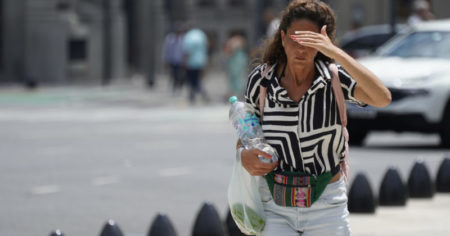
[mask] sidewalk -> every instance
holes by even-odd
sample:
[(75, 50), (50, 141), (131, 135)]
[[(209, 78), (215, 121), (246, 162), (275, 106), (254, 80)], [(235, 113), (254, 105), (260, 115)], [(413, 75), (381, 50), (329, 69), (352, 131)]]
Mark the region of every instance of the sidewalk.
[(166, 74), (157, 76), (155, 87), (151, 88), (147, 87), (144, 78), (138, 77), (116, 81), (107, 86), (95, 85), (42, 86), (34, 90), (27, 90), (18, 85), (0, 87), (0, 108), (25, 107), (58, 107), (62, 108), (67, 107), (84, 107), (111, 106), (145, 108), (167, 106), (185, 107), (207, 105), (222, 104), (225, 102), (224, 98), (227, 92), (228, 87), (225, 74), (223, 73), (211, 72), (204, 78), (203, 85), (212, 100), (207, 103), (199, 100), (194, 104), (190, 104), (187, 99), (189, 90), (188, 85), (184, 85), (183, 89), (176, 94), (173, 93), (170, 86), (170, 81)]
[(350, 214), (350, 222), (352, 230), (352, 235), (357, 236), (379, 236), (383, 235), (408, 236), (446, 236), (450, 235), (450, 226), (449, 222), (450, 216), (450, 194), (436, 194), (432, 199), (408, 199), (407, 207), (378, 207), (375, 214)]

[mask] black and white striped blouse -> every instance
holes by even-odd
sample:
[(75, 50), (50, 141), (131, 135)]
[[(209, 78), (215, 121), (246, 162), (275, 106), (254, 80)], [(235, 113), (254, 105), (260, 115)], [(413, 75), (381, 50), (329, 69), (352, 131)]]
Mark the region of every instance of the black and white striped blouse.
[[(280, 78), (276, 78), (277, 65), (273, 67), (264, 80), (262, 74), (267, 65), (263, 64), (258, 66), (250, 73), (245, 94), (246, 102), (253, 106), (257, 115), (259, 116), (259, 85), (263, 84), (267, 89), (262, 125), (265, 137), (268, 143), (277, 150), (280, 160), (279, 169), (286, 171), (298, 171), (305, 172), (310, 175), (318, 175), (329, 171), (334, 172), (338, 168), (345, 149), (341, 123), (331, 84), (331, 73), (328, 69), (328, 63), (316, 60), (315, 64), (316, 76), (310, 88), (298, 103), (289, 98), (286, 89), (280, 85)], [(361, 106), (366, 105), (354, 98), (353, 94), (356, 82), (338, 65), (339, 76), (345, 99)]]

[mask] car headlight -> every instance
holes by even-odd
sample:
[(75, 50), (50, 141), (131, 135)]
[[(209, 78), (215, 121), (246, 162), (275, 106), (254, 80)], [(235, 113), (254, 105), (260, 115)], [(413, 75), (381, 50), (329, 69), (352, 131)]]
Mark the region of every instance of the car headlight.
[(428, 75), (429, 76), (424, 76), (409, 78), (411, 77), (402, 79), (397, 82), (396, 86), (416, 86), (422, 84), (427, 81), (432, 77)]

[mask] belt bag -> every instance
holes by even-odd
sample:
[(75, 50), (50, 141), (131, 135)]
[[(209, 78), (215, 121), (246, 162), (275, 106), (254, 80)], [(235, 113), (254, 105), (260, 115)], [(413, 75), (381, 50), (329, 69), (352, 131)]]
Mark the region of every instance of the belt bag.
[(286, 172), (288, 171), (278, 172), (272, 171), (265, 176), (267, 182), (274, 201), (278, 205), (288, 207), (310, 207), (321, 195), (332, 178), (332, 173), (330, 172), (317, 176), (308, 176), (305, 174), (297, 172)]

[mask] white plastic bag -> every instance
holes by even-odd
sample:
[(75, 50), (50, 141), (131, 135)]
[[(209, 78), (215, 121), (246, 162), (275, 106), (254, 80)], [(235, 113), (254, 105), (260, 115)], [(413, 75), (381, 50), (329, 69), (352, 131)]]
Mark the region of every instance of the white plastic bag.
[(263, 230), (265, 223), (265, 217), (263, 205), (258, 189), (259, 183), (261, 176), (251, 176), (242, 165), (240, 158), (236, 158), (228, 190), (228, 201), (232, 217), (242, 233), (249, 235), (254, 235), (261, 232)]

